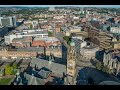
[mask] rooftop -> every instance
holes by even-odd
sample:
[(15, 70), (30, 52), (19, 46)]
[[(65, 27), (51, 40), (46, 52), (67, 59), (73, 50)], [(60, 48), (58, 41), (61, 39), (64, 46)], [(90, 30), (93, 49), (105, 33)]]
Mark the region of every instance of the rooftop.
[(60, 75), (64, 73), (62, 72), (66, 73), (66, 66), (64, 65), (52, 62), (50, 63), (49, 61), (41, 59), (36, 58), (32, 59), (31, 64), (31, 66), (35, 67), (34, 66), (36, 65), (39, 69), (43, 67), (45, 67), (49, 69), (54, 73), (60, 74)]
[(42, 78), (47, 79), (51, 73), (51, 71), (46, 69), (44, 66), (38, 73)]
[(39, 78), (32, 75), (30, 75), (26, 73), (24, 73), (24, 76), (28, 81), (27, 85), (44, 85), (45, 83), (44, 79)]
[(36, 32), (27, 33), (30, 34), (48, 34), (48, 32), (46, 31), (34, 31)]
[(82, 47), (85, 49), (90, 49), (99, 48), (97, 46), (93, 46), (89, 45), (91, 46)]
[(46, 42), (53, 42), (60, 41), (58, 39), (54, 37), (50, 37), (42, 38), (37, 37), (33, 39), (36, 41), (39, 40), (44, 40)]
[(82, 29), (82, 27), (78, 26), (71, 26), (73, 27), (69, 27), (69, 29)]
[(28, 47), (24, 48), (20, 48), (16, 50), (19, 51), (23, 51), (32, 52), (36, 51), (34, 52), (44, 52), (44, 47)]

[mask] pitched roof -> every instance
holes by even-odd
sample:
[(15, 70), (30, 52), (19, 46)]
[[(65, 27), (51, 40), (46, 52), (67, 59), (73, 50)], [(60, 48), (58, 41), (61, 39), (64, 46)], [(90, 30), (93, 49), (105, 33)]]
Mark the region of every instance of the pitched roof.
[(46, 46), (46, 45), (45, 41), (39, 40), (38, 41), (34, 41), (32, 42), (32, 46), (40, 46), (38, 45), (42, 46)]
[(66, 73), (66, 66), (58, 63), (53, 62), (52, 61), (50, 65), (49, 61), (41, 59), (35, 58), (33, 60), (32, 58), (31, 65), (32, 66), (36, 65), (39, 69), (43, 67), (50, 68), (51, 71), (55, 73), (62, 74), (64, 73), (62, 72)]
[(44, 52), (44, 47), (28, 47), (24, 48), (20, 48), (16, 50), (19, 51), (23, 51), (32, 52), (36, 51), (34, 52)]
[(38, 78), (32, 75), (30, 75), (26, 73), (25, 72), (24, 76), (28, 81), (28, 85), (44, 85), (45, 83), (44, 79)]
[(51, 71), (50, 70), (46, 70), (42, 68), (38, 73), (41, 77), (45, 79), (48, 78), (51, 73)]

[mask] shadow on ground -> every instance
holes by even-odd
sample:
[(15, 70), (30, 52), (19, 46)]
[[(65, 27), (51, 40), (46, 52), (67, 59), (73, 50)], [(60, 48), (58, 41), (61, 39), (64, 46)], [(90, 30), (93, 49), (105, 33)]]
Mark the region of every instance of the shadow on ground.
[(78, 69), (78, 74), (76, 79), (77, 81), (77, 85), (98, 85), (100, 82), (105, 81), (113, 81), (120, 82), (120, 79), (119, 81), (116, 77), (103, 72), (91, 67), (85, 67), (83, 68), (79, 70)]

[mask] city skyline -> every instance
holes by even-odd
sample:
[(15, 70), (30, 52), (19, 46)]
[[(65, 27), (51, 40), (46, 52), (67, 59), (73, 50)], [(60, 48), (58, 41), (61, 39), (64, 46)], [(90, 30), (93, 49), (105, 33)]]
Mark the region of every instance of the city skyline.
[(0, 7), (64, 7), (68, 6), (79, 7), (98, 7), (101, 8), (99, 7), (104, 8), (120, 8), (120, 5), (0, 5)]
[(0, 85), (120, 85), (120, 5), (60, 5), (0, 5), (1, 14), (0, 17), (0, 79)]

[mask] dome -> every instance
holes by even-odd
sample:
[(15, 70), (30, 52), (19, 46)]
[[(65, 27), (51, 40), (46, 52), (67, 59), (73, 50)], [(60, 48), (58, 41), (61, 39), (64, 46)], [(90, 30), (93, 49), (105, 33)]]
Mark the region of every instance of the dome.
[(71, 41), (70, 46), (75, 46), (75, 44), (76, 43), (72, 42)]

